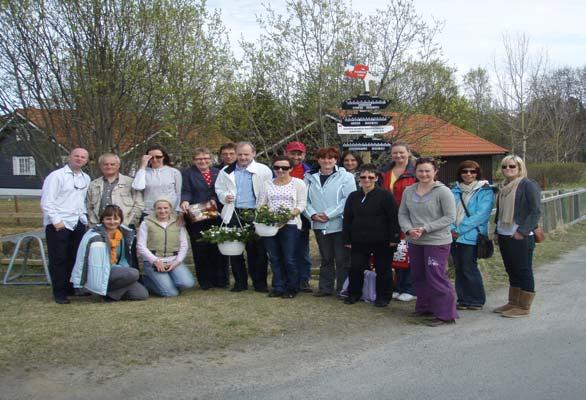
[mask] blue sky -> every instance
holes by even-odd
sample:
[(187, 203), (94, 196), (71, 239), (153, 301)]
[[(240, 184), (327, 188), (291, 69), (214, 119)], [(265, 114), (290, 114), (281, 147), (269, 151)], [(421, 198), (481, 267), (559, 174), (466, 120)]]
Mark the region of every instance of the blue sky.
[[(499, 57), (502, 51), (502, 34), (506, 32), (529, 34), (532, 52), (546, 52), (550, 66), (586, 66), (586, 25), (584, 21), (586, 14), (586, 1), (570, 0), (428, 0), (415, 0), (414, 4), (419, 14), (428, 20), (432, 18), (445, 21), (445, 26), (439, 40), (443, 48), (445, 59), (462, 74), (477, 66), (483, 66), (491, 70), (493, 59)], [(207, 4), (208, 8), (220, 8), (226, 26), (230, 31), (230, 39), (233, 47), (238, 55), (238, 41), (243, 34), (249, 40), (258, 36), (258, 30), (255, 15), (263, 13), (264, 9), (261, 1), (242, 0), (208, 0)], [(386, 0), (363, 0), (354, 2), (354, 8), (360, 9), (364, 14), (372, 14), (376, 8), (385, 8)], [(285, 0), (273, 0), (270, 5), (276, 9), (284, 9)]]

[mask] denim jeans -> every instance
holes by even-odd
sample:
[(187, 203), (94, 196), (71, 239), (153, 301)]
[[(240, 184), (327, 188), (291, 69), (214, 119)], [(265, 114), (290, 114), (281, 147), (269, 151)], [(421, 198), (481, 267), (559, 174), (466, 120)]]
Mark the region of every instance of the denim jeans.
[(483, 306), (486, 299), (482, 276), (478, 268), (477, 261), (477, 249), (476, 245), (470, 245), (455, 242), (452, 245), (451, 251), (455, 266), (455, 284), (457, 296), (457, 303), (466, 306)]
[(314, 230), (320, 254), (321, 260), (319, 279), (319, 291), (321, 292), (333, 294), (334, 292), (339, 293), (342, 289), (344, 282), (348, 275), (350, 267), (350, 250), (344, 247), (343, 242), (342, 232), (331, 233), (326, 235), (320, 230)]
[(143, 279), (145, 287), (151, 291), (163, 297), (173, 297), (178, 295), (180, 290), (193, 287), (195, 284), (195, 279), (184, 263), (181, 264), (169, 272), (158, 272), (154, 269), (152, 264), (145, 261), (144, 264), (144, 277)]
[(297, 254), (299, 250), (298, 245), (300, 232), (294, 224), (288, 224), (278, 230), (276, 236), (263, 238), (265, 246), (268, 251), (273, 275), (272, 284), (272, 288), (274, 292), (282, 293), (287, 292), (296, 294), (299, 290), (299, 279), (297, 267)]
[(396, 277), (396, 284), (395, 291), (401, 294), (406, 293), (412, 295), (416, 295), (412, 287), (411, 278), (411, 271), (409, 267), (405, 269), (395, 269)]
[(535, 248), (535, 241), (534, 236), (527, 236), (520, 240), (515, 239), (511, 236), (498, 235), (498, 239), (499, 247), (505, 268), (509, 278), (510, 287), (515, 287), (528, 292), (534, 292), (534, 278), (532, 268), (533, 252)]
[(299, 244), (296, 253), (297, 260), (296, 261), (298, 267), (299, 275), (299, 283), (308, 282), (311, 278), (311, 259), (310, 255), (309, 234), (310, 230), (300, 230)]

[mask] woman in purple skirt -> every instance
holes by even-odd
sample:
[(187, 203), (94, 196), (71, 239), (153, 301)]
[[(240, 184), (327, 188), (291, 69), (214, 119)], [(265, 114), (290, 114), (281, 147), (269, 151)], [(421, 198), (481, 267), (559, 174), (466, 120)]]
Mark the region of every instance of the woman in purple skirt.
[(456, 210), (454, 198), (449, 188), (440, 182), (435, 180), (438, 170), (437, 162), (432, 158), (419, 158), (415, 165), (415, 171), (418, 182), (406, 188), (403, 194), (399, 212), (399, 222), (402, 230), (407, 236), (410, 261), (412, 284), (417, 296), (415, 311), (417, 315), (434, 317), (428, 322), (428, 326), (437, 326), (454, 323), (457, 316), (454, 289), (447, 275), (447, 263), (452, 241), (450, 226), (455, 220)]

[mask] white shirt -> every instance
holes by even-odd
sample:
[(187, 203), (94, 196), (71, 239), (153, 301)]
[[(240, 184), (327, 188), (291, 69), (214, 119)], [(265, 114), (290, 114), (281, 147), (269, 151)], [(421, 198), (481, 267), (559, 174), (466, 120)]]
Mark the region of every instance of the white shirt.
[(82, 171), (75, 174), (67, 164), (63, 168), (53, 171), (45, 178), (42, 189), (41, 206), (43, 213), (43, 221), (44, 225), (56, 224), (63, 222), (66, 228), (73, 231), (78, 222), (87, 224), (86, 194), (91, 180), (89, 176)]
[(147, 168), (138, 170), (132, 184), (132, 188), (139, 191), (143, 191), (144, 199), (144, 213), (149, 215), (153, 213), (154, 209), (154, 202), (162, 198), (167, 198), (172, 204), (172, 208), (179, 211), (179, 200), (181, 196), (182, 176), (179, 170), (168, 166), (164, 166), (160, 168)]

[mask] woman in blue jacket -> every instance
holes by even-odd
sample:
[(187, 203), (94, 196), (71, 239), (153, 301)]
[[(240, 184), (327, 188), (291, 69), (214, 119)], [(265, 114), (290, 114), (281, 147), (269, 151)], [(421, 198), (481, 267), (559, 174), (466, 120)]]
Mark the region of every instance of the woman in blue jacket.
[(140, 272), (135, 268), (130, 268), (132, 262), (131, 251), (131, 246), (134, 239), (134, 231), (123, 225), (123, 213), (119, 206), (109, 205), (103, 209), (99, 219), (100, 224), (86, 232), (80, 244), (71, 278), (74, 287), (79, 288), (83, 287), (96, 294), (104, 296), (108, 300), (145, 300), (148, 296), (148, 290), (138, 282)]
[(481, 310), (486, 300), (482, 277), (477, 265), (477, 238), (479, 233), (487, 236), (488, 224), (494, 201), (493, 191), (488, 182), (482, 179), (482, 172), (479, 164), (471, 160), (466, 160), (459, 165), (457, 175), (457, 182), (452, 189), (456, 205), (456, 221), (451, 227), (454, 242), (451, 249), (454, 262), (456, 275), (455, 284), (457, 296), (457, 310)]

